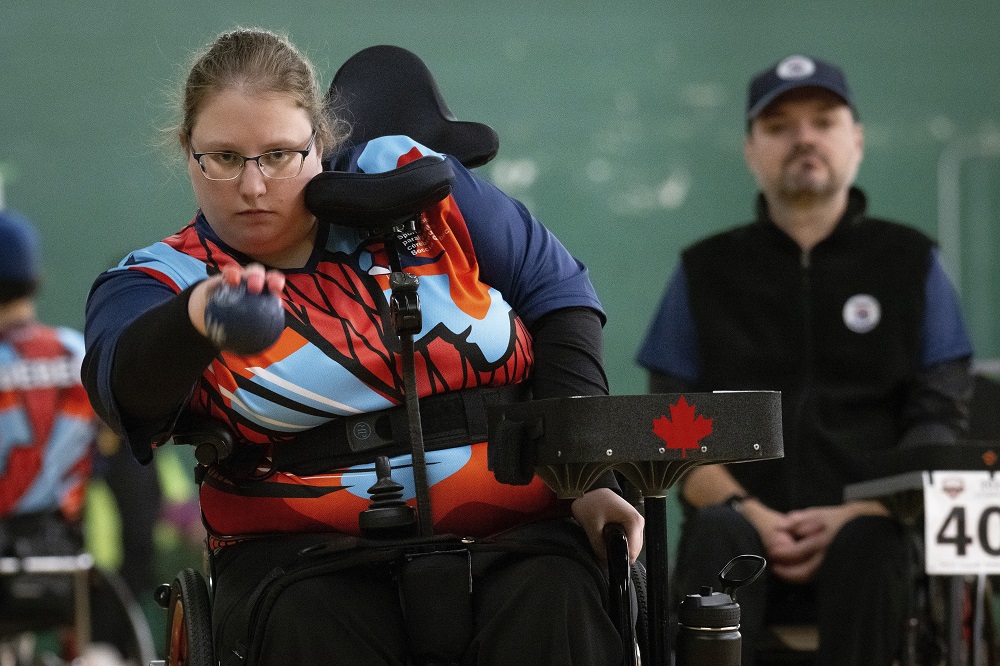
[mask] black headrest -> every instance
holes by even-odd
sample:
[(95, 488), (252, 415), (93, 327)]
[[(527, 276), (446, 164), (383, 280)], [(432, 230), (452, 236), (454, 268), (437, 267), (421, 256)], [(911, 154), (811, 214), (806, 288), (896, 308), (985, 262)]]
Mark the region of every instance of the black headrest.
[(469, 169), (490, 162), (499, 149), (499, 138), (492, 128), (482, 123), (457, 120), (445, 102), (431, 72), (420, 58), (406, 49), (388, 44), (363, 49), (347, 60), (335, 74), (329, 93), (333, 111), (353, 125), (348, 145), (355, 145), (381, 136), (406, 135), (433, 150), (453, 156)]
[(443, 199), (450, 193), (454, 180), (454, 173), (446, 160), (437, 155), (428, 155), (386, 172), (367, 173), (338, 171), (324, 171), (318, 174), (305, 186), (305, 203), (321, 222), (359, 228), (374, 232), (385, 232), (397, 224), (411, 219), (433, 204)]

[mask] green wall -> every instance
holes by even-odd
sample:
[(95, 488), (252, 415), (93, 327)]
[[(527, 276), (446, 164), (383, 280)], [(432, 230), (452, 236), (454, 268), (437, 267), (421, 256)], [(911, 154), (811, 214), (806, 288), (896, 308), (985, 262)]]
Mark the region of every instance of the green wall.
[[(587, 264), (608, 312), (606, 357), (613, 393), (644, 393), (645, 377), (632, 361), (680, 249), (706, 234), (750, 218), (754, 185), (742, 162), (744, 90), (752, 74), (792, 52), (811, 54), (840, 63), (848, 73), (866, 129), (867, 149), (859, 177), (875, 214), (912, 223), (942, 241), (948, 265), (959, 284), (979, 360), (1000, 358), (1000, 210), (1000, 3), (968, 0), (852, 1), (759, 0), (744, 2), (709, 0), (518, 0), (499, 2), (410, 0), (234, 1), (115, 2), (107, 0), (0, 3), (0, 175), (5, 204), (28, 214), (43, 230), (46, 279), (39, 310), (46, 321), (82, 328), (86, 295), (94, 276), (129, 252), (174, 232), (193, 215), (193, 202), (183, 167), (159, 146), (158, 129), (171, 122), (166, 96), (178, 85), (191, 51), (236, 24), (286, 31), (313, 59), (326, 85), (342, 61), (366, 46), (387, 42), (409, 48), (428, 62), (456, 116), (490, 123), (502, 137), (500, 154), (480, 172), (523, 201)], [(671, 554), (676, 550), (677, 510), (671, 505)]]
[(486, 3), (415, 0), (292, 2), (67, 2), (4, 2), (0, 12), (0, 168), (6, 205), (23, 210), (42, 227), (46, 256), (42, 314), (48, 321), (81, 327), (87, 290), (95, 274), (131, 250), (169, 234), (188, 220), (194, 209), (184, 170), (157, 146), (157, 128), (169, 123), (165, 94), (178, 82), (191, 50), (232, 25), (258, 25), (285, 31), (313, 58), (327, 83), (341, 61), (368, 44), (393, 43), (409, 48), (429, 62), (457, 116), (490, 122), (501, 134), (501, 154), (481, 172), (521, 199), (587, 263), (608, 311), (607, 362), (614, 393), (642, 393), (646, 380), (632, 360), (680, 248), (707, 233), (749, 218), (753, 186), (740, 157), (745, 83), (754, 72), (795, 51), (839, 61), (848, 72), (867, 131), (867, 154), (859, 176), (875, 213), (909, 222), (938, 236), (941, 182), (949, 231), (944, 250), (959, 282), (980, 359), (1000, 358), (1000, 278), (993, 262), (1000, 240), (997, 229), (1000, 126), (999, 48), (1000, 4), (968, 1), (854, 2), (757, 1), (747, 2), (600, 0)]

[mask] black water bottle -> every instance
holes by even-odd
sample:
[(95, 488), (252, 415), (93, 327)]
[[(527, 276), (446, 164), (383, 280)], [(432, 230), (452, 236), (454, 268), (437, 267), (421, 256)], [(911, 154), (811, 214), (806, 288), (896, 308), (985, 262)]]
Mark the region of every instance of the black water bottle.
[(725, 592), (717, 592), (708, 586), (702, 587), (698, 594), (688, 594), (681, 603), (679, 609), (679, 628), (676, 644), (676, 666), (741, 666), (742, 638), (739, 631), (741, 615), (740, 605), (735, 601), (734, 589), (755, 581), (767, 564), (764, 558), (751, 555), (741, 555), (730, 561), (718, 576), (725, 587)]
[(677, 666), (739, 666), (741, 660), (740, 607), (728, 594), (713, 591), (712, 587), (706, 586), (697, 594), (686, 595), (679, 608), (679, 629), (677, 641)]

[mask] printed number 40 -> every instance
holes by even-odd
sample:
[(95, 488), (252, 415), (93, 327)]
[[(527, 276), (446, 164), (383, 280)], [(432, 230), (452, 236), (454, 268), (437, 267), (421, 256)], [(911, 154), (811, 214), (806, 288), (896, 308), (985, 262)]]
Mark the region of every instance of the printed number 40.
[[(966, 506), (956, 506), (951, 511), (938, 531), (936, 537), (936, 543), (943, 545), (954, 544), (958, 556), (966, 556), (967, 547), (976, 540), (967, 533), (966, 512)], [(1000, 520), (1000, 507), (991, 506), (985, 508), (979, 516), (977, 533), (979, 544), (984, 552), (993, 556), (1000, 556), (1000, 544), (994, 545), (990, 543), (989, 534), (989, 520), (995, 516)]]

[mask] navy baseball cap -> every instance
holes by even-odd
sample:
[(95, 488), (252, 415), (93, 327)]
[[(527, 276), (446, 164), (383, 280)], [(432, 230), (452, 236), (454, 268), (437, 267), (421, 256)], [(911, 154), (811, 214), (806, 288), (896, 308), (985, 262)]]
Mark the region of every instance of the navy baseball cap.
[(759, 73), (753, 78), (749, 86), (747, 109), (747, 120), (751, 121), (767, 106), (782, 94), (794, 89), (804, 87), (819, 87), (834, 93), (843, 99), (857, 116), (857, 111), (854, 105), (851, 93), (842, 70), (836, 66), (820, 60), (800, 55), (791, 55), (782, 60), (769, 69)]
[(34, 226), (23, 216), (11, 210), (0, 210), (0, 282), (31, 282), (38, 279), (40, 270), (40, 255), (38, 234)]

